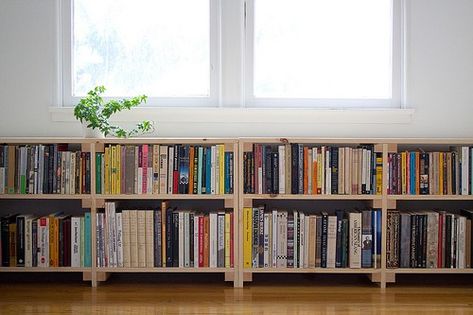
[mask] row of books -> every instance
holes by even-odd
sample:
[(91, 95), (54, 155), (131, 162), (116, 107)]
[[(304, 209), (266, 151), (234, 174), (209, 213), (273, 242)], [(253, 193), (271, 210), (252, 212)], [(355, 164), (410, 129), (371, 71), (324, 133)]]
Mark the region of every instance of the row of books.
[(85, 194), (90, 193), (90, 152), (71, 151), (67, 144), (40, 145), (0, 145), (0, 194)]
[(388, 164), (389, 168), (388, 173), (389, 178), (388, 183), (388, 194), (435, 195), (467, 195), (472, 194), (472, 176), (473, 160), (471, 157), (473, 148), (465, 147), (453, 148), (448, 152), (427, 152), (407, 151), (399, 153), (388, 153)]
[(320, 214), (306, 213), (299, 211), (285, 211), (277, 210), (267, 211), (265, 206), (244, 208), (243, 228), (244, 268), (375, 268), (380, 267), (381, 241), (381, 210), (377, 209), (358, 211), (349, 211), (337, 210), (333, 216), (325, 212)]
[(89, 212), (82, 217), (65, 215), (61, 213), (54, 213), (47, 216), (38, 217), (34, 215), (8, 215), (1, 218), (0, 248), (0, 260), (3, 267), (91, 267), (91, 235), (90, 231), (91, 223), (91, 217)]
[(387, 268), (471, 268), (472, 255), (471, 228), (471, 221), (473, 217), (473, 210), (461, 210), (459, 215), (443, 211), (432, 211), (414, 212), (390, 210), (387, 216)]
[(167, 202), (163, 200), (161, 209), (135, 210), (117, 210), (115, 202), (105, 203), (105, 209), (103, 213), (97, 213), (97, 267), (149, 268), (158, 267), (202, 268), (207, 267), (215, 268), (219, 267), (232, 268), (234, 264), (234, 216), (232, 211), (223, 211), (203, 213), (198, 213), (194, 211), (179, 210), (168, 206)]
[(193, 145), (183, 145), (179, 144), (173, 145), (107, 145), (103, 153), (97, 153), (96, 160), (96, 185), (97, 193), (112, 194), (233, 194), (233, 169), (234, 161), (233, 152), (226, 152), (224, 144), (211, 146)]
[(255, 194), (382, 194), (382, 154), (374, 152), (374, 145), (362, 145), (358, 148), (327, 146), (311, 146), (300, 144), (270, 145), (261, 144), (254, 144), (252, 152), (243, 152), (244, 166), (244, 193)]

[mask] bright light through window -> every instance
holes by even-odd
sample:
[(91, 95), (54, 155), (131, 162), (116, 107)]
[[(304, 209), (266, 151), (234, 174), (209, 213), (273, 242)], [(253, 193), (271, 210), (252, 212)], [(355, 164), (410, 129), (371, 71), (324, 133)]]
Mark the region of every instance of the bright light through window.
[(89, 0), (73, 0), (73, 33), (72, 96), (82, 96), (95, 85), (105, 85), (109, 96), (125, 96), (145, 94), (151, 97), (191, 97), (210, 96), (210, 17), (209, 0)]
[(329, 99), (392, 99), (392, 86), (393, 60), (392, 55), (393, 21), (393, 7), (392, 0), (290, 0), (255, 0), (254, 15), (254, 70), (253, 93), (255, 98), (306, 98)]

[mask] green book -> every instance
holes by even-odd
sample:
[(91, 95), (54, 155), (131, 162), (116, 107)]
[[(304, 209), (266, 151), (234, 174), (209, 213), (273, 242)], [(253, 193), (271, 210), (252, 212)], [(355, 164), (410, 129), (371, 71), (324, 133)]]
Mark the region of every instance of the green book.
[(96, 193), (98, 194), (102, 194), (101, 180), (102, 176), (102, 167), (101, 169), (102, 163), (102, 153), (96, 153)]

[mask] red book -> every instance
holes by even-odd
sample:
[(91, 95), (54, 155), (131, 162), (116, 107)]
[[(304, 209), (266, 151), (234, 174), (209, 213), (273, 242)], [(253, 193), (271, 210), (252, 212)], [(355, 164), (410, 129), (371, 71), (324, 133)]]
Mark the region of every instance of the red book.
[(198, 261), (199, 267), (204, 267), (204, 218), (203, 216), (199, 216), (198, 225), (198, 250), (199, 248), (198, 253), (199, 254)]

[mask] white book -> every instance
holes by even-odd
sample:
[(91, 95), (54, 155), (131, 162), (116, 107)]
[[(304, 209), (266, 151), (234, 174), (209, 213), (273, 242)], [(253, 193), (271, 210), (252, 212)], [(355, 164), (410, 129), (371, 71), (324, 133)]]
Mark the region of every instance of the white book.
[(209, 235), (209, 251), (210, 249), (209, 258), (209, 267), (212, 268), (216, 268), (217, 266), (217, 250), (218, 252), (217, 235), (218, 231), (217, 226), (217, 213), (210, 213), (209, 216), (209, 224), (210, 228)]
[(138, 210), (130, 210), (129, 212), (130, 232), (130, 263), (132, 268), (136, 268), (139, 267), (138, 260), (139, 260), (138, 237)]
[(337, 224), (337, 217), (335, 216), (328, 216), (327, 240), (327, 268), (335, 268), (336, 258), (336, 246)]
[(198, 268), (199, 266), (199, 219), (200, 215), (194, 215), (194, 229), (193, 233), (194, 241), (194, 249), (193, 247), (194, 255), (194, 268)]
[(269, 237), (268, 241), (269, 251), (268, 263), (268, 267), (272, 267), (273, 255), (272, 247), (273, 231), (273, 216), (271, 211), (269, 214), (268, 212), (268, 219)]
[(225, 213), (220, 211), (217, 215), (217, 228), (218, 232), (217, 239), (217, 267), (225, 267)]
[[(140, 166), (138, 166), (137, 171), (137, 192), (138, 194), (142, 194), (147, 193), (143, 191), (143, 168), (146, 167), (142, 164), (141, 164), (141, 168)], [(143, 162), (141, 160), (139, 163), (141, 163)], [(138, 151), (140, 150), (135, 150)]]
[(145, 217), (146, 221), (145, 225), (146, 232), (145, 230), (146, 236), (145, 234), (146, 241), (145, 239), (146, 253), (146, 263), (145, 263), (147, 268), (153, 268), (154, 266), (154, 213), (152, 210), (148, 210), (146, 211), (145, 212)]
[(258, 192), (256, 193), (260, 194), (263, 194), (263, 172), (262, 167), (258, 167)]
[(298, 226), (299, 228), (298, 222), (299, 218), (297, 210), (293, 212), (294, 224), (293, 236), (294, 242), (293, 250), (294, 256), (293, 254), (294, 260), (294, 268), (298, 268), (298, 262), (299, 264), (298, 255), (298, 233), (299, 235)]
[(124, 267), (123, 258), (123, 224), (122, 220), (123, 216), (121, 212), (117, 212), (115, 216), (116, 224), (116, 245), (117, 243), (116, 250), (116, 256), (117, 260), (116, 263), (117, 267)]
[(367, 179), (366, 183), (367, 189), (365, 189), (369, 192), (371, 191), (371, 187), (372, 169), (371, 164), (372, 156), (372, 152), (371, 150), (367, 150), (367, 163), (366, 161), (367, 167)]
[(270, 226), (269, 217), (269, 213), (264, 213), (264, 223), (263, 221), (264, 227), (263, 225), (264, 233), (264, 254), (263, 252), (264, 259), (264, 266), (265, 268), (269, 267), (269, 250), (270, 246), (269, 241), (269, 224)]
[(338, 179), (338, 194), (344, 194), (344, 170), (345, 172), (344, 163), (344, 149), (343, 147), (339, 147), (338, 150), (338, 175), (337, 173)]
[(277, 267), (282, 268), (286, 268), (287, 266), (287, 219), (288, 215), (287, 211), (280, 211), (282, 212), (278, 212), (279, 216), (278, 230), (279, 234), (278, 254), (278, 258)]
[(300, 231), (299, 235), (300, 239), (299, 253), (298, 254), (299, 268), (304, 268), (304, 260), (305, 248), (304, 250), (305, 244), (305, 214), (301, 212), (299, 215), (299, 221)]
[[(26, 216), (25, 219), (25, 267), (32, 267), (33, 243), (32, 245), (32, 224), (34, 219), (30, 216)], [(0, 243), (1, 241), (1, 236), (0, 238)]]
[(49, 267), (49, 217), (42, 217), (38, 219), (38, 239), (37, 237), (38, 256), (37, 263), (38, 267)]
[(184, 212), (184, 267), (190, 267), (190, 219), (189, 212)]
[(143, 268), (147, 267), (146, 266), (146, 214), (147, 210), (138, 210), (138, 215), (137, 213), (138, 218), (137, 222), (138, 240), (138, 267)]
[(469, 158), (469, 148), (465, 146), (463, 148), (462, 146), (461, 161), (461, 168), (462, 174), (461, 172), (462, 191), (462, 195), (468, 195), (469, 193), (469, 165), (470, 167)]
[(305, 216), (304, 219), (304, 238), (303, 242), (304, 242), (303, 268), (308, 268), (309, 262), (309, 238), (310, 232), (309, 228), (310, 228), (309, 216)]
[(168, 161), (168, 194), (172, 194), (173, 192), (173, 179), (174, 159), (174, 148), (173, 146), (169, 146)]
[(216, 146), (212, 146), (211, 149), (211, 190), (211, 194), (216, 194)]
[(168, 146), (161, 145), (159, 148), (160, 151), (159, 156), (159, 193), (161, 194), (165, 194), (169, 191), (167, 190), (168, 180)]
[(345, 194), (351, 194), (351, 181), (352, 163), (351, 156), (352, 148), (346, 147), (345, 150), (345, 164), (344, 162), (345, 168), (345, 180), (344, 178), (345, 189), (344, 187)]
[(178, 248), (178, 267), (183, 268), (184, 266), (184, 251), (185, 253), (184, 246), (184, 237), (185, 239), (184, 232), (184, 212), (180, 211), (178, 213), (178, 243), (179, 241)]
[(280, 145), (282, 146), (278, 146), (279, 172), (279, 194), (285, 194), (286, 192), (285, 183), (286, 181), (285, 176), (285, 171), (286, 167), (285, 162), (286, 164), (285, 149), (285, 145)]
[(354, 212), (349, 214), (349, 268), (361, 268), (361, 238), (362, 234), (361, 223), (361, 212)]
[(130, 211), (128, 210), (123, 210), (122, 213), (122, 236), (123, 258), (123, 267), (128, 268), (132, 267), (131, 266), (130, 240)]
[(276, 269), (277, 264), (278, 246), (278, 214), (277, 210), (273, 210), (272, 213), (272, 241), (271, 239), (272, 245), (272, 254), (273, 252), (272, 259), (272, 267)]
[(71, 220), (71, 267), (81, 267), (81, 245), (82, 245), (80, 241), (81, 239), (80, 230), (81, 232), (81, 218), (79, 217), (72, 217)]

